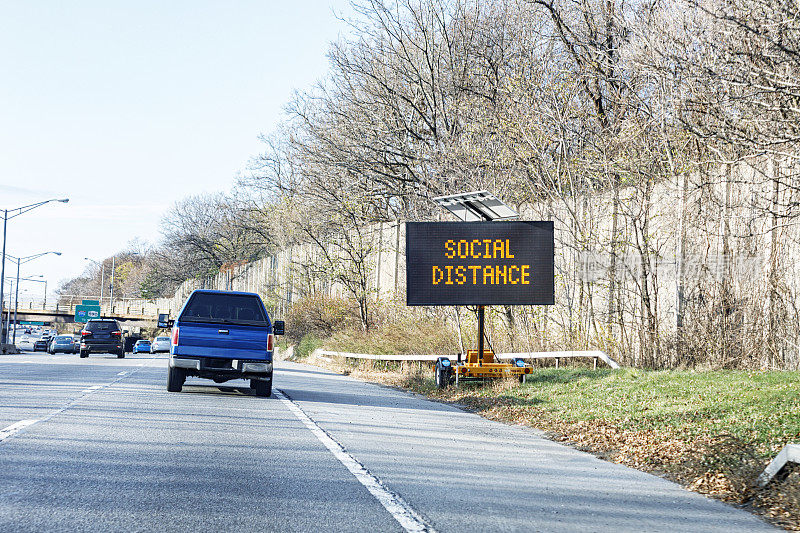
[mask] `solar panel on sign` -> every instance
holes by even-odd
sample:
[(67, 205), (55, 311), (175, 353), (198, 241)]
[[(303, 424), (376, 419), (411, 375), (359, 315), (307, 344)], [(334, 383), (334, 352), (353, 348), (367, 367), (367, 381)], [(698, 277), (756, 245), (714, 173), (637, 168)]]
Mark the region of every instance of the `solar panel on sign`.
[(461, 220), (466, 222), (503, 220), (516, 218), (520, 215), (488, 191), (478, 191), (437, 197), (432, 200), (437, 204), (452, 213)]

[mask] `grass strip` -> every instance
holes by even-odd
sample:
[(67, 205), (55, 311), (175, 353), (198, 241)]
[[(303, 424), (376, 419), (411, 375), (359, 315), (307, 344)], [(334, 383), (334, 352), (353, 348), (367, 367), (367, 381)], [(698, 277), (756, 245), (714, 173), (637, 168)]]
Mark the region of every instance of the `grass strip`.
[(785, 477), (759, 490), (754, 481), (766, 465), (786, 443), (800, 442), (800, 372), (748, 371), (653, 371), (629, 369), (618, 370), (575, 368), (538, 368), (524, 385), (512, 380), (499, 380), (482, 384), (466, 384), (441, 390), (435, 388), (432, 369), (427, 365), (335, 360), (317, 361), (307, 361), (370, 381), (401, 387), (441, 401), (456, 403), (488, 418), (537, 428), (545, 431), (552, 439), (572, 445), (608, 460), (667, 477), (693, 490), (749, 509), (788, 529), (800, 530), (800, 468), (791, 469)]

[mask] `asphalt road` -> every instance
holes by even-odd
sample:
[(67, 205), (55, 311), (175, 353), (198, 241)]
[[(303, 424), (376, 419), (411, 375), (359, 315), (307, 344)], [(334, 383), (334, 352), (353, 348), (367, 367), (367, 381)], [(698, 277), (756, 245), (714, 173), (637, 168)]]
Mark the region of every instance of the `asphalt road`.
[(606, 462), (545, 439), (530, 429), (503, 425), (416, 396), (298, 364), (280, 363), (275, 376), (275, 393), (272, 398), (255, 398), (243, 380), (218, 386), (207, 380), (189, 379), (183, 393), (166, 393), (166, 356), (93, 356), (82, 360), (76, 355), (25, 354), (0, 356), (0, 531), (404, 531), (750, 531), (774, 530), (751, 514), (686, 491), (660, 478)]

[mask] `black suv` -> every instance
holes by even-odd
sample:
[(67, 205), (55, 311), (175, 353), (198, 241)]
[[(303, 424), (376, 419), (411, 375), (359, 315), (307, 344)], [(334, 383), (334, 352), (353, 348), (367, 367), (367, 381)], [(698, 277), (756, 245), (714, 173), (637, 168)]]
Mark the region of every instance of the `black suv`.
[(125, 353), (121, 327), (117, 321), (112, 319), (89, 319), (81, 332), (80, 353), (81, 358), (88, 357), (89, 353), (109, 353), (116, 354), (118, 358), (124, 358)]

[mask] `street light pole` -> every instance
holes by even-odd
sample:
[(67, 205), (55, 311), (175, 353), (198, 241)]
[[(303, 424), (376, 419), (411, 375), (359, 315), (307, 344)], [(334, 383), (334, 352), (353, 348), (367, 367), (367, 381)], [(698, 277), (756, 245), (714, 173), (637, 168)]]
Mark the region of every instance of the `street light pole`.
[(19, 277), (21, 260), (17, 258), (17, 270), (15, 286), (16, 291), (15, 292), (14, 318), (14, 327), (12, 340), (12, 344), (16, 345), (17, 318), (18, 303), (19, 289)]
[[(16, 328), (18, 320), (17, 319), (19, 288), (19, 283), (22, 281), (27, 281), (44, 283), (46, 292), (47, 280), (32, 279), (35, 277), (45, 277), (42, 275), (37, 275), (30, 278), (16, 278), (16, 296), (14, 302), (14, 318), (12, 322), (11, 317), (11, 299), (9, 296), (9, 304), (7, 310), (7, 320), (4, 322), (5, 326), (6, 335), (13, 335), (13, 338), (12, 344), (15, 344), (16, 338), (15, 339)], [(9, 277), (8, 280), (11, 285), (11, 292), (15, 291), (14, 282), (14, 278)], [(12, 323), (16, 326), (13, 334), (8, 331)]]
[[(8, 339), (8, 329), (10, 324), (10, 320), (11, 304), (11, 294), (9, 294), (8, 308), (6, 309), (5, 316), (0, 316), (0, 320), (2, 320), (2, 330), (0, 331), (0, 335), (4, 335)], [(9, 278), (9, 282), (11, 285), (10, 293), (14, 289), (13, 278)]]
[(101, 277), (100, 292), (100, 296), (99, 303), (101, 307), (101, 316), (102, 314), (102, 308), (104, 289), (104, 268), (105, 270), (104, 259), (102, 262), (98, 262), (92, 259), (85, 257), (84, 259), (92, 262), (96, 265), (101, 266)]
[[(2, 326), (4, 289), (5, 269), (6, 245), (7, 225), (8, 219), (18, 216), (38, 207), (54, 201), (65, 203), (69, 202), (68, 198), (62, 199), (51, 199), (12, 209), (4, 209), (3, 239), (2, 258), (0, 262), (0, 351), (7, 340), (7, 334), (5, 334)], [(17, 212), (9, 217), (9, 211)]]
[[(61, 252), (48, 251), (43, 253), (36, 254), (29, 256), (20, 258), (18, 257), (8, 256), (15, 260), (17, 264), (16, 285), (16, 293), (14, 303), (14, 322), (15, 328), (13, 332), (13, 337), (12, 344), (16, 344), (16, 328), (17, 322), (18, 300), (19, 287), (20, 265), (46, 255), (52, 254), (60, 256)], [(6, 339), (8, 339), (8, 334), (6, 334)], [(9, 316), (10, 314), (10, 308), (9, 310)]]
[[(40, 275), (32, 275), (29, 277), (20, 277), (18, 282), (27, 281), (31, 282), (44, 283), (44, 297), (45, 297), (42, 309), (46, 309), (46, 298), (47, 286), (48, 282), (47, 279), (33, 279), (36, 278), (44, 278), (44, 275), (38, 274)], [(9, 281), (12, 281), (13, 278), (9, 278)], [(23, 289), (23, 292), (26, 292), (26, 289)]]
[(6, 337), (2, 326), (3, 320), (3, 305), (4, 289), (5, 267), (6, 238), (8, 215), (8, 211), (7, 208), (4, 212), (3, 237), (2, 258), (2, 267), (0, 273), (0, 350), (5, 342)]
[[(113, 296), (114, 290), (115, 268), (115, 257), (117, 256), (112, 256), (112, 266), (111, 283), (110, 302), (111, 312), (113, 315), (113, 303), (114, 305)], [(138, 252), (130, 252), (126, 255), (131, 256), (138, 256), (141, 254)]]

